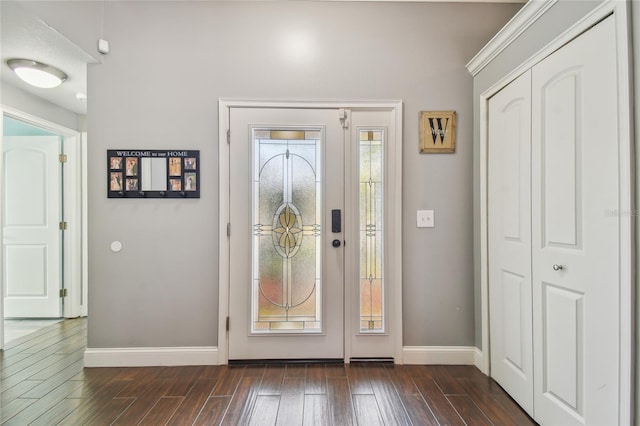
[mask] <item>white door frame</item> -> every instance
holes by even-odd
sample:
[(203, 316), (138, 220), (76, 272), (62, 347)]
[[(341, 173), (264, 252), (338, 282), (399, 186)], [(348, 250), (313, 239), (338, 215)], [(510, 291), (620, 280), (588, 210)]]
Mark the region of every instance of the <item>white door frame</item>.
[[(483, 355), (477, 366), (486, 374), (490, 374), (490, 359), (488, 281), (488, 174), (487, 166), (488, 154), (488, 102), (491, 97), (528, 69), (609, 15), (614, 14), (616, 31), (618, 82), (618, 112), (619, 151), (620, 225), (619, 235), (620, 247), (620, 349), (619, 370), (620, 389), (619, 419), (622, 424), (631, 424), (633, 401), (633, 380), (634, 304), (635, 270), (636, 270), (634, 238), (635, 228), (634, 223), (636, 210), (633, 193), (635, 172), (634, 167), (632, 127), (629, 49), (628, 2), (609, 1), (602, 4), (510, 73), (480, 95), (479, 101), (480, 117), (480, 137), (479, 146), (480, 168), (480, 242), (482, 343)], [(480, 52), (490, 56), (492, 52)]]
[[(79, 132), (7, 106), (0, 105), (0, 113), (63, 136), (64, 152), (67, 156), (68, 160), (65, 166), (64, 183), (64, 192), (65, 220), (68, 224), (68, 228), (65, 232), (65, 242), (63, 254), (64, 263), (63, 268), (65, 279), (65, 286), (68, 290), (69, 296), (65, 299), (63, 316), (67, 318), (73, 318), (87, 315), (87, 283), (82, 274), (86, 269), (86, 235), (83, 231), (84, 218), (86, 214), (83, 202), (86, 198), (86, 170), (82, 170), (86, 153), (86, 138)], [(0, 284), (0, 320), (4, 320), (4, 288)], [(0, 162), (0, 218), (2, 214), (2, 201), (4, 197), (2, 182), (2, 162)], [(3, 325), (0, 329), (0, 348), (3, 348), (4, 334)], [(2, 125), (0, 121), (0, 150), (2, 147)], [(2, 262), (0, 262), (0, 274), (4, 274)], [(0, 226), (0, 239), (4, 230)]]
[[(226, 327), (226, 319), (229, 314), (229, 279), (230, 275), (229, 240), (227, 236), (227, 225), (229, 221), (230, 169), (230, 150), (227, 142), (231, 108), (304, 108), (323, 109), (321, 108), (360, 110), (386, 110), (395, 112), (395, 128), (389, 131), (394, 131), (395, 145), (391, 147), (386, 161), (396, 177), (401, 175), (402, 153), (402, 101), (322, 102), (288, 101), (270, 101), (219, 99), (219, 258), (219, 308), (218, 331), (218, 364), (228, 364), (228, 333)], [(394, 283), (393, 293), (390, 298), (394, 344), (395, 363), (402, 364), (402, 243), (401, 238), (402, 232), (402, 178), (395, 178), (394, 187), (389, 189), (385, 195), (387, 204), (391, 207), (388, 211), (391, 226), (385, 237), (390, 243), (392, 250), (388, 250), (386, 259), (389, 279)], [(345, 293), (345, 322), (344, 326), (345, 346), (345, 363), (350, 359), (350, 348), (349, 343), (352, 330), (351, 317), (352, 304)]]

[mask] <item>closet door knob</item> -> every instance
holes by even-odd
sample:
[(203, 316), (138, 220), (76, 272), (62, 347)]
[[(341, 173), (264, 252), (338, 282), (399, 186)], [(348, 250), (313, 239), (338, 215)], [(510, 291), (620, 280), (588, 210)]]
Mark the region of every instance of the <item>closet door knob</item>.
[(554, 264), (553, 266), (553, 270), (556, 271), (563, 270), (563, 265)]

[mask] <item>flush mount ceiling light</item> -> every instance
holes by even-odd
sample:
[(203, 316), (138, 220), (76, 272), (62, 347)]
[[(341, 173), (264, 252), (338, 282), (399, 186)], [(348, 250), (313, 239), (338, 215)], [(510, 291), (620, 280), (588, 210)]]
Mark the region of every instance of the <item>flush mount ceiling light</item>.
[(67, 79), (67, 75), (62, 71), (52, 66), (28, 59), (9, 59), (6, 64), (25, 82), (33, 86), (41, 88), (55, 88)]

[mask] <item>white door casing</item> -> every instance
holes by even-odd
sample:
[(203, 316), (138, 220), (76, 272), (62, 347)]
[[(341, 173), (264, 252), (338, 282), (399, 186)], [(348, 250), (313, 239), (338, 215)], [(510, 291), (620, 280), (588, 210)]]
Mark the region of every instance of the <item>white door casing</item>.
[(3, 137), (4, 196), (3, 201), (3, 263), (4, 317), (61, 317), (61, 301), (58, 292), (61, 287), (61, 243), (59, 225), (61, 214), (61, 169), (58, 157), (60, 150), (60, 138), (56, 136), (31, 136), (27, 137)]
[[(0, 105), (0, 109), (3, 114), (61, 136), (63, 140), (63, 150), (67, 160), (64, 164), (65, 173), (63, 185), (64, 201), (64, 219), (67, 223), (65, 234), (64, 252), (62, 261), (64, 270), (64, 286), (68, 291), (68, 296), (64, 298), (63, 309), (63, 315), (68, 318), (88, 315), (87, 304), (88, 300), (86, 274), (87, 269), (86, 244), (87, 235), (84, 228), (86, 224), (86, 204), (87, 196), (86, 173), (86, 139), (81, 138), (81, 134), (76, 131), (4, 105)], [(0, 303), (0, 318), (4, 318), (4, 303)], [(4, 300), (4, 286), (0, 285), (0, 299)], [(3, 348), (3, 331), (0, 335), (0, 348)], [(4, 265), (0, 265), (0, 276), (4, 276)], [(0, 180), (5, 175), (0, 164), (1, 175)], [(4, 191), (4, 182), (1, 183), (0, 190)], [(0, 198), (4, 203), (4, 192)], [(0, 236), (4, 229), (0, 227)], [(3, 205), (0, 211), (5, 210)]]
[(609, 17), (536, 65), (532, 73), (532, 200), (534, 358), (536, 374), (534, 399), (535, 417), (541, 424), (618, 424), (620, 335), (620, 282), (619, 219), (617, 74), (615, 65), (615, 21)]
[[(338, 173), (345, 191), (342, 221), (344, 237), (347, 241), (344, 260), (347, 264), (345, 274), (352, 285), (343, 292), (344, 302), (342, 332), (344, 343), (342, 352), (335, 356), (346, 360), (368, 353), (368, 357), (393, 358), (396, 363), (402, 363), (401, 278), (401, 166), (402, 102), (350, 102), (345, 103), (317, 102), (277, 102), (220, 100), (220, 140), (228, 137), (232, 144), (220, 144), (220, 280), (219, 364), (227, 363), (231, 336), (225, 329), (225, 320), (231, 312), (230, 326), (231, 330), (237, 325), (235, 308), (227, 303), (232, 298), (229, 278), (232, 274), (230, 242), (226, 236), (228, 223), (232, 217), (230, 196), (236, 189), (231, 180), (237, 164), (230, 159), (235, 132), (231, 124), (236, 110), (246, 108), (332, 110), (331, 121), (341, 118), (338, 123), (344, 126), (343, 132), (346, 163), (344, 180)], [(358, 156), (357, 130), (372, 127), (384, 131), (388, 141), (385, 151), (385, 205), (384, 210), (385, 226), (385, 279), (391, 282), (385, 292), (386, 302), (385, 311), (387, 323), (385, 333), (370, 334), (362, 333), (358, 337), (357, 272), (353, 260), (359, 245), (353, 240), (349, 245), (349, 240), (357, 237), (357, 229), (349, 230), (357, 219), (357, 212), (349, 213), (349, 207), (358, 208), (357, 170), (351, 169)], [(322, 358), (320, 351), (306, 358)], [(327, 161), (334, 162), (336, 157), (332, 151)], [(333, 236), (329, 233), (330, 239), (323, 244), (331, 243)], [(366, 351), (367, 346), (378, 350)], [(244, 129), (245, 138), (249, 129)], [(259, 358), (268, 358), (262, 353)], [(232, 236), (236, 227), (232, 225)], [(289, 336), (289, 340), (294, 340), (295, 336)]]
[(533, 356), (531, 258), (531, 193), (530, 189), (531, 153), (531, 72), (527, 71), (489, 100), (488, 214), (489, 244), (489, 290), (491, 354), (491, 376), (533, 417)]

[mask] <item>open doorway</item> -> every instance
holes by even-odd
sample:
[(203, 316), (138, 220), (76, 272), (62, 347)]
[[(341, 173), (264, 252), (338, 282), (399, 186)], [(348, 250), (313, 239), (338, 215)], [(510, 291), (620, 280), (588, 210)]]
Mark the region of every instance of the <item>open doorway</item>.
[(0, 186), (2, 195), (2, 305), (0, 309), (3, 321), (0, 343), (3, 347), (9, 342), (62, 319), (87, 315), (87, 301), (86, 281), (83, 276), (83, 223), (82, 135), (77, 132), (16, 111), (4, 108), (2, 120), (2, 182)]

